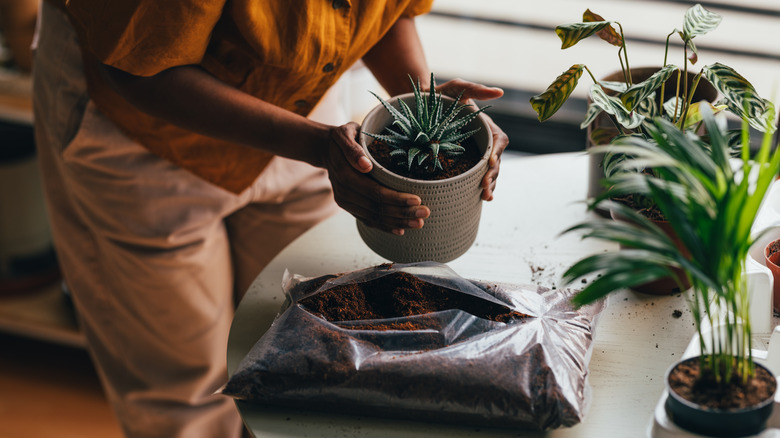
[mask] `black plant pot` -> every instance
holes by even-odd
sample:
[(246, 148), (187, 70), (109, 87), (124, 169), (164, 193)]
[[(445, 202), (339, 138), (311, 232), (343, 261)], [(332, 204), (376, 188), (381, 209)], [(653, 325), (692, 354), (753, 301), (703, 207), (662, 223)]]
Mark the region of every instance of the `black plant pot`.
[[(774, 394), (756, 405), (742, 409), (711, 409), (703, 407), (684, 398), (671, 389), (669, 382), (669, 375), (679, 366), (683, 363), (691, 361), (699, 361), (699, 356), (682, 360), (671, 367), (666, 374), (666, 382), (668, 395), (665, 405), (667, 413), (676, 425), (691, 432), (712, 437), (742, 437), (756, 435), (763, 431), (774, 407)], [(771, 375), (770, 371), (757, 363), (756, 366), (764, 369)]]

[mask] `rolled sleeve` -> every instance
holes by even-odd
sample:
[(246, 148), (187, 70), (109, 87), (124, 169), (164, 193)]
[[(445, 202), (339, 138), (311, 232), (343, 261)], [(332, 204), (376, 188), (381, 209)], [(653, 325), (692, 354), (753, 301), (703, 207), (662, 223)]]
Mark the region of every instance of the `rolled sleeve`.
[(103, 63), (138, 76), (150, 76), (172, 67), (199, 63), (205, 54), (212, 31), (221, 15), (225, 0), (207, 1), (188, 0), (184, 1), (158, 0), (139, 0), (107, 3), (103, 0), (70, 0), (67, 4), (68, 11), (74, 23), (79, 29), (83, 44)]
[(412, 1), (404, 11), (401, 16), (408, 17), (413, 17), (424, 14), (429, 13), (431, 9), (433, 4), (433, 0), (422, 0), (418, 1)]

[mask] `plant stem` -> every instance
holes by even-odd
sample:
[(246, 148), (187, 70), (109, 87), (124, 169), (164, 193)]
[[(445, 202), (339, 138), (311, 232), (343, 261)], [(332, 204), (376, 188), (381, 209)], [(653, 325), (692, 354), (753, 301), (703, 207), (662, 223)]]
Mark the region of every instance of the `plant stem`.
[[(667, 65), (668, 61), (669, 44), (671, 36), (676, 32), (673, 31), (667, 35), (664, 54), (664, 58), (662, 67), (665, 67)], [(661, 108), (661, 114), (663, 114), (663, 109), (666, 81), (661, 85), (661, 89), (659, 99), (659, 108)]]
[[(624, 73), (624, 77), (628, 86), (632, 85), (633, 83), (627, 52), (627, 47), (625, 41), (624, 33), (622, 25), (618, 22), (615, 22), (618, 26), (620, 30), (621, 40), (621, 48), (619, 51), (619, 59), (621, 50), (625, 61)], [(623, 65), (623, 60), (621, 60), (621, 65)]]

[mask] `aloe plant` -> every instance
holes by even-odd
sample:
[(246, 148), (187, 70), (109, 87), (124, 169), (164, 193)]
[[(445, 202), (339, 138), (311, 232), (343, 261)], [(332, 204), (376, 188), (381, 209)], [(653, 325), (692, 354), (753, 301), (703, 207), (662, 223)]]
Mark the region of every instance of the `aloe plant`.
[(434, 74), (431, 72), (431, 83), (429, 92), (425, 93), (421, 88), (419, 78), (416, 83), (411, 78), (414, 95), (415, 109), (410, 108), (404, 101), (399, 100), (400, 110), (395, 108), (375, 93), (371, 92), (393, 117), (393, 124), (385, 129), (386, 134), (364, 133), (371, 137), (384, 142), (392, 148), (391, 156), (402, 158), (409, 169), (414, 165), (421, 166), (431, 157), (433, 164), (429, 170), (441, 169), (440, 156), (459, 156), (466, 150), (460, 143), (479, 131), (479, 128), (467, 132), (462, 129), (488, 107), (479, 108), (475, 111), (463, 114), (463, 110), (471, 105), (460, 103), (463, 90), (451, 104), (446, 105), (441, 93), (435, 90), (436, 84)]
[[(759, 151), (752, 156), (749, 146), (748, 122), (743, 121), (739, 162), (730, 156), (729, 136), (719, 128), (711, 111), (705, 108), (700, 112), (708, 134), (707, 140), (658, 117), (646, 127), (651, 140), (635, 136), (620, 138), (610, 145), (592, 148), (594, 153), (607, 149), (624, 154), (627, 158), (618, 164), (622, 171), (616, 172), (610, 182), (617, 190), (639, 193), (652, 199), (666, 217), (683, 244), (680, 248), (655, 224), (632, 209), (603, 197), (589, 202), (590, 208), (605, 203), (629, 220), (623, 221), (600, 219), (579, 223), (564, 232), (581, 232), (584, 238), (596, 238), (624, 245), (633, 249), (591, 255), (577, 262), (563, 274), (563, 282), (568, 284), (582, 277), (601, 274), (573, 298), (576, 304), (583, 305), (616, 291), (672, 275), (672, 267), (681, 269), (693, 287), (688, 301), (700, 339), (702, 370), (708, 370), (718, 382), (727, 383), (738, 377), (747, 379), (753, 371), (748, 300), (744, 272), (749, 249), (760, 237), (752, 234), (752, 227), (760, 205), (769, 187), (780, 170), (780, 147), (772, 148), (772, 136), (766, 133)], [(722, 324), (725, 330), (713, 330), (708, 335), (702, 328)], [(648, 166), (656, 169), (654, 173), (636, 172)]]
[[(695, 64), (698, 57), (694, 39), (715, 30), (723, 18), (697, 4), (685, 12), (682, 30), (675, 29), (667, 35), (662, 68), (646, 80), (635, 84), (632, 79), (627, 48), (622, 25), (616, 21), (606, 21), (599, 15), (586, 9), (582, 22), (559, 26), (554, 30), (562, 42), (562, 49), (566, 49), (589, 37), (596, 35), (608, 43), (618, 47), (618, 58), (624, 78), (622, 82), (598, 81), (585, 64), (575, 64), (559, 76), (542, 94), (532, 97), (530, 101), (540, 121), (546, 120), (556, 113), (566, 101), (577, 86), (583, 72), (587, 71), (594, 83), (590, 88), (591, 104), (580, 128), (585, 128), (593, 122), (600, 113), (606, 112), (623, 133), (642, 131), (644, 124), (657, 115), (666, 118), (682, 129), (692, 129), (701, 122), (700, 103), (692, 101), (693, 94), (702, 77), (714, 86), (724, 98), (713, 106), (714, 111), (727, 110), (748, 121), (752, 127), (763, 132), (774, 132), (777, 126), (766, 116), (775, 112), (771, 101), (760, 98), (752, 84), (732, 68), (719, 63), (704, 66), (690, 84), (687, 79), (689, 66)], [(676, 34), (683, 42), (682, 67), (668, 63), (670, 39)], [(657, 102), (655, 95), (664, 96), (665, 83), (677, 73), (674, 97), (664, 102)], [(614, 91), (614, 95), (608, 94), (606, 90)]]

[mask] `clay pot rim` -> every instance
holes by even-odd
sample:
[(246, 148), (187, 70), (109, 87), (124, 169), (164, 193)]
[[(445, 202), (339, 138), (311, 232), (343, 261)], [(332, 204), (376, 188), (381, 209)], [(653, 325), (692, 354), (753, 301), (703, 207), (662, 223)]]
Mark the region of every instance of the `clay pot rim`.
[(764, 248), (764, 255), (765, 261), (767, 265), (771, 265), (780, 269), (780, 265), (779, 265), (775, 263), (770, 260), (771, 255), (775, 254), (776, 253), (780, 253), (780, 249), (771, 254), (768, 253), (771, 246), (776, 243), (780, 242), (780, 238), (771, 241), (766, 244)]
[[(487, 136), (487, 143), (485, 151), (480, 159), (473, 167), (462, 173), (449, 178), (436, 180), (428, 180), (412, 178), (400, 175), (387, 169), (376, 161), (369, 151), (368, 147), (372, 138), (364, 134), (363, 127), (366, 123), (366, 121), (378, 118), (380, 113), (387, 112), (382, 104), (378, 104), (368, 113), (361, 124), (360, 141), (362, 148), (372, 163), (373, 167), (371, 173), (379, 172), (391, 175), (400, 180), (430, 186), (449, 185), (453, 180), (464, 179), (475, 173), (484, 171), (483, 167), (483, 163), (489, 159), (493, 150), (493, 135), (486, 116), (484, 112), (479, 114), (477, 118), (470, 123), (478, 123)], [(392, 104), (401, 99), (406, 101), (414, 99), (414, 93), (410, 92), (391, 97), (386, 102)], [(441, 97), (446, 101), (454, 103), (455, 99), (445, 95)], [(473, 112), (477, 110), (472, 107), (466, 107), (465, 111)]]

